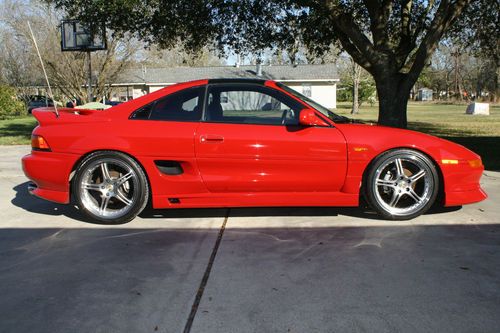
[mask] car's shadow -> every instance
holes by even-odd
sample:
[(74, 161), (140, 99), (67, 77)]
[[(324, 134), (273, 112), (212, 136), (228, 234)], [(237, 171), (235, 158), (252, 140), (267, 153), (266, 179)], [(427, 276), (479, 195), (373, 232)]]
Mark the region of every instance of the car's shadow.
[[(368, 208), (350, 207), (251, 207), (249, 208), (231, 208), (231, 217), (252, 217), (275, 216), (345, 216), (374, 220), (382, 219), (373, 211)], [(62, 215), (83, 222), (94, 224), (101, 224), (89, 219), (79, 211), (77, 207), (73, 205), (66, 205), (50, 202), (31, 195), (27, 190), (28, 181), (14, 187), (15, 196), (11, 201), (12, 204), (27, 211), (39, 214), (58, 216)], [(226, 209), (214, 208), (185, 209), (145, 209), (140, 215), (141, 218), (186, 218), (223, 217), (227, 216)], [(425, 214), (440, 214), (458, 210), (462, 208), (461, 207), (435, 207)]]

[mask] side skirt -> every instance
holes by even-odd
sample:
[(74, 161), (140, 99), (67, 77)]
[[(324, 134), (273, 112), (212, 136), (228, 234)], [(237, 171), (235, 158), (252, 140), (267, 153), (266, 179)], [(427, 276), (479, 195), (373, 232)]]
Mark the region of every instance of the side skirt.
[(159, 209), (170, 208), (179, 208), (232, 207), (271, 207), (276, 206), (280, 207), (293, 206), (334, 206), (353, 207), (359, 205), (359, 195), (336, 192), (291, 192), (283, 193), (279, 192), (269, 193), (257, 193), (203, 193), (188, 195), (184, 194), (177, 197), (170, 195), (163, 195), (153, 196), (153, 208)]

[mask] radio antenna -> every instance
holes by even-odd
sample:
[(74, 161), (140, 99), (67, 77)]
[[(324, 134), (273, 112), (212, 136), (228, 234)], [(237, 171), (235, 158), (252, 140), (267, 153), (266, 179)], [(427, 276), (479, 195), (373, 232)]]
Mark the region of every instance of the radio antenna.
[(56, 117), (59, 117), (59, 113), (57, 108), (57, 104), (54, 98), (51, 87), (42, 58), (38, 47), (36, 39), (34, 35), (29, 21), (28, 20), (28, 25), (35, 47), (36, 50), (41, 64), (45, 78), (47, 83), (49, 94), (52, 99), (54, 106)]

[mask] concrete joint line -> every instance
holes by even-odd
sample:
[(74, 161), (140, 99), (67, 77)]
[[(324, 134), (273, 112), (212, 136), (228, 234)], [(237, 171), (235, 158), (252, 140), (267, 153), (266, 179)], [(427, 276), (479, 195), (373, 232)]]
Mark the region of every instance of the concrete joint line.
[(191, 311), (188, 317), (186, 324), (184, 328), (183, 333), (190, 333), (192, 325), (194, 320), (200, 303), (211, 272), (212, 267), (216, 257), (225, 229), (229, 215), (230, 209), (228, 209), (225, 217), (223, 222), (221, 226), (214, 246), (208, 263), (202, 279), (199, 286), (196, 296), (192, 305)]

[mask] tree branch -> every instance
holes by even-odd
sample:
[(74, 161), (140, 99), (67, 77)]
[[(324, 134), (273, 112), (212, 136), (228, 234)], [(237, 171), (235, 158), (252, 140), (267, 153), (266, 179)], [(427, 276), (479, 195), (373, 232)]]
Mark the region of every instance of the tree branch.
[(419, 75), (427, 63), (437, 46), (439, 41), (445, 33), (459, 16), (465, 8), (472, 0), (458, 0), (452, 3), (448, 0), (443, 0), (438, 8), (430, 27), (427, 32), (415, 54), (415, 59), (407, 76), (408, 82), (406, 83), (413, 85), (417, 80)]
[(396, 60), (399, 69), (403, 68), (405, 63), (407, 60), (410, 53), (415, 47), (415, 40), (416, 36), (412, 36), (411, 31), (410, 23), (412, 3), (412, 0), (403, 0), (401, 4), (401, 26), (400, 39), (398, 44), (395, 50)]
[(373, 70), (374, 63), (370, 60), (378, 58), (373, 46), (373, 45), (369, 39), (353, 21), (352, 16), (347, 14), (344, 8), (339, 8), (340, 5), (335, 0), (325, 0), (324, 4), (331, 21), (332, 27), (336, 34), (342, 46), (353, 58), (357, 62), (368, 71)]
[[(356, 61), (366, 69), (369, 70), (376, 64), (372, 60), (379, 59), (379, 54), (375, 50), (373, 45), (366, 35), (362, 33), (358, 26), (353, 23), (351, 18), (346, 13), (333, 18), (333, 24), (339, 36), (339, 39), (343, 47), (352, 55), (354, 59), (358, 58), (363, 60), (360, 62)], [(351, 54), (350, 49), (355, 53), (355, 55)]]
[(411, 35), (410, 26), (410, 20), (412, 4), (412, 0), (403, 0), (401, 4), (402, 9), (401, 10), (401, 35), (404, 37), (408, 37)]
[(372, 68), (372, 64), (364, 54), (359, 50), (355, 46), (347, 35), (338, 29), (334, 28), (337, 37), (344, 50), (348, 52), (351, 57), (359, 64), (369, 72)]
[(367, 8), (369, 14), (370, 20), (370, 29), (372, 33), (373, 41), (375, 48), (383, 50), (388, 50), (390, 46), (390, 40), (387, 28), (387, 24), (392, 10), (393, 1), (385, 0), (381, 3), (379, 1), (367, 0), (362, 0)]

